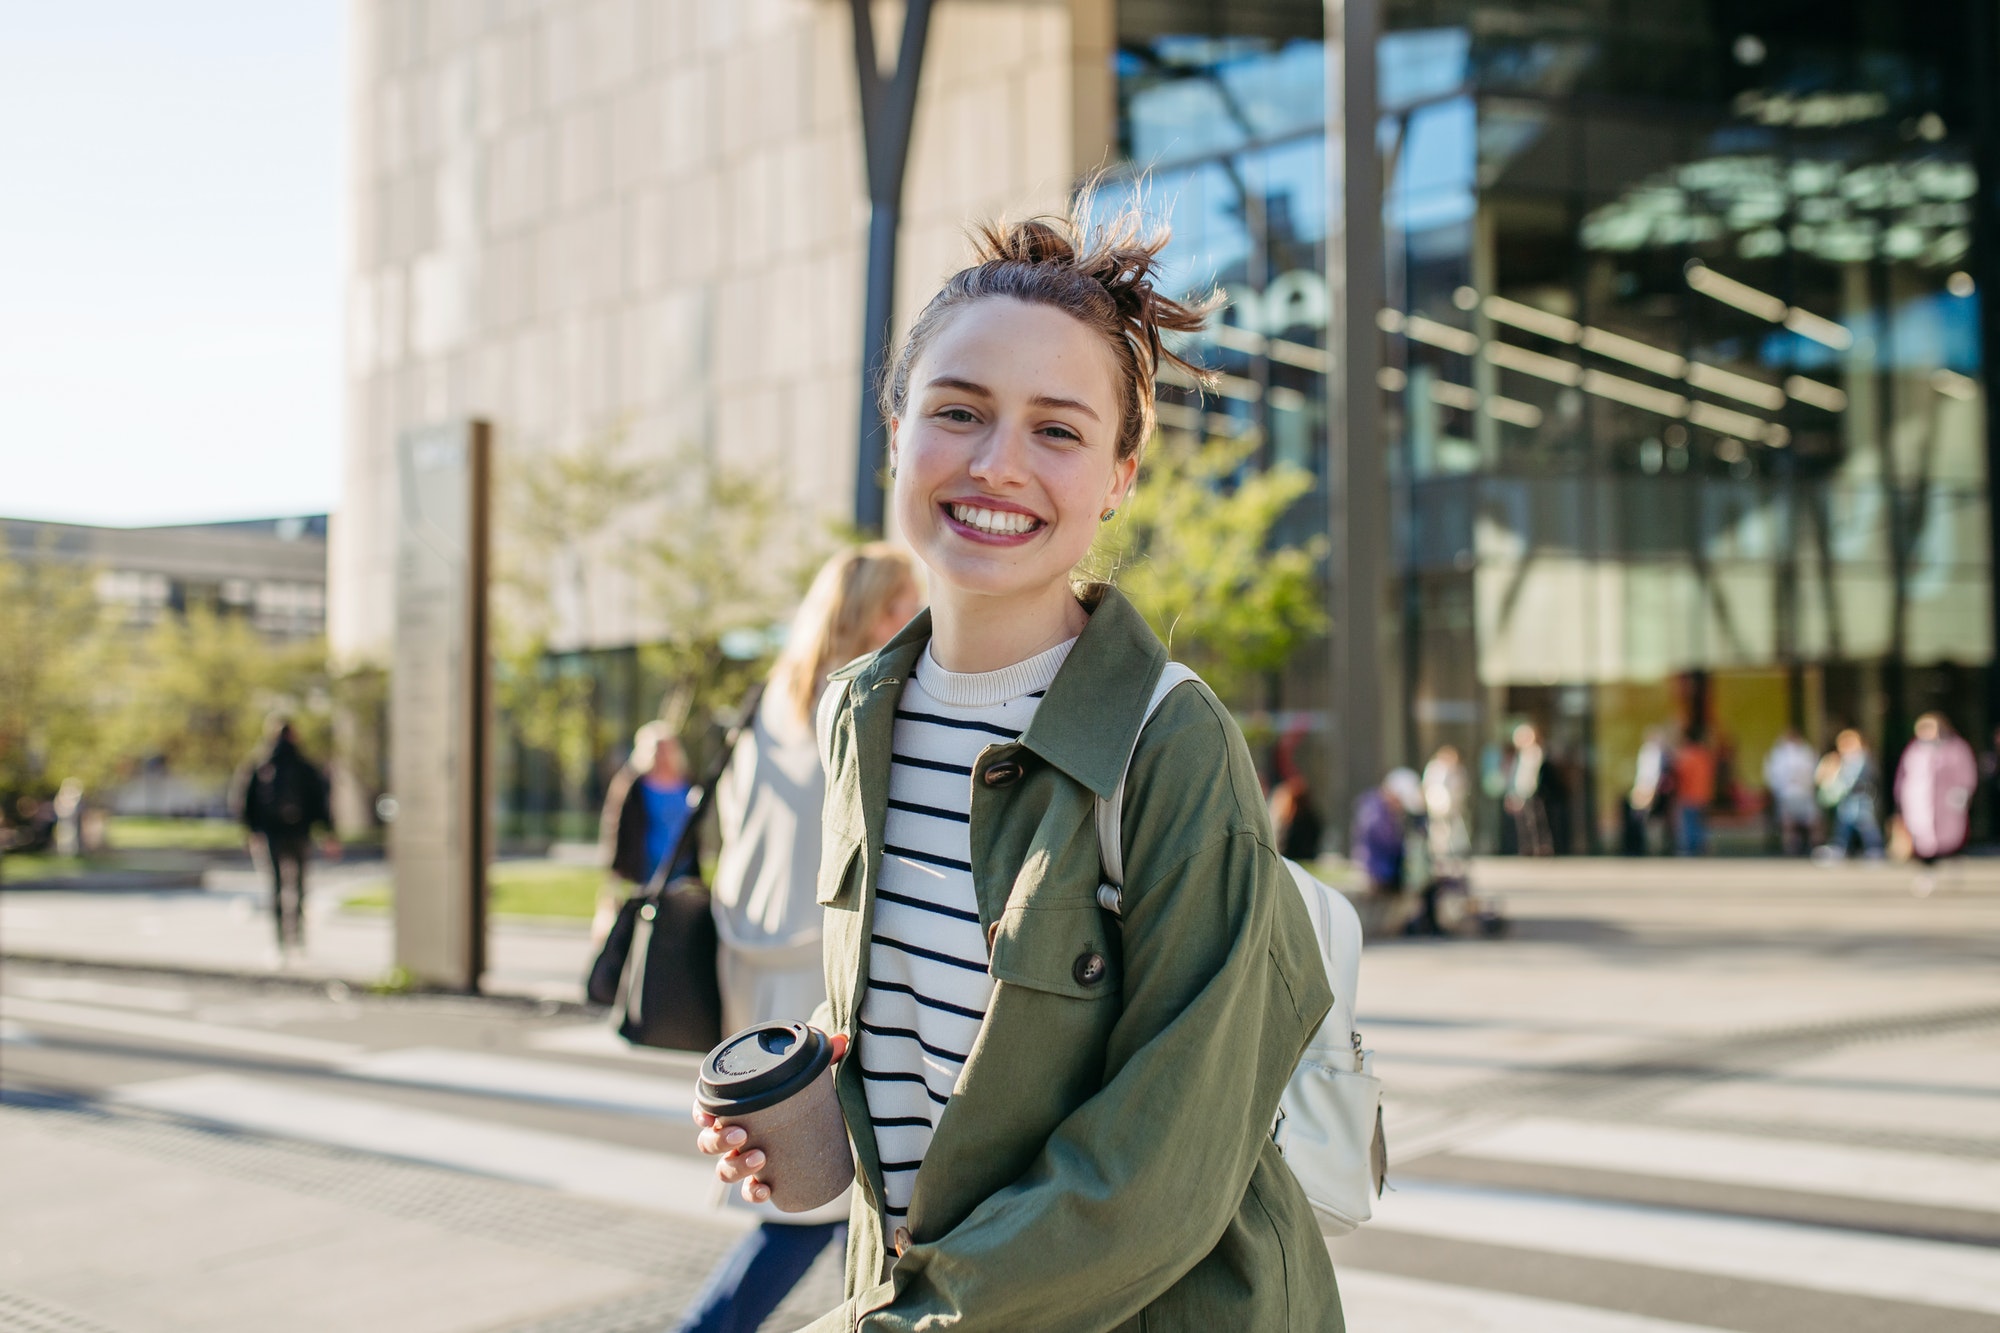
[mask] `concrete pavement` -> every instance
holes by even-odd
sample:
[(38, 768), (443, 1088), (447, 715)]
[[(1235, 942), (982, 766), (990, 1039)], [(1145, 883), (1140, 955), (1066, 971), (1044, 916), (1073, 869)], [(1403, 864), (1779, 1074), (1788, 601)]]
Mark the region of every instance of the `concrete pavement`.
[[(1516, 929), (1504, 940), (1386, 940), (1364, 955), (1360, 1022), (1387, 1083), (1393, 1188), (1365, 1229), (1331, 1244), (1353, 1333), (1984, 1333), (2000, 1323), (2000, 866), (1969, 864), (1923, 899), (1900, 868), (1663, 862), (1485, 862), (1480, 886), (1505, 898)], [(718, 1211), (684, 1126), (692, 1060), (622, 1047), (595, 1019), (444, 996), (399, 997), (12, 961), (0, 977), (0, 1328), (110, 1333), (281, 1328), (595, 1333), (664, 1329), (743, 1220)], [(225, 884), (166, 903), (126, 899), (128, 917), (157, 911), (168, 924), (123, 932), (127, 961), (192, 940), (243, 896)], [(70, 908), (38, 894), (0, 895), (0, 943), (25, 953), (13, 914), (42, 906), (41, 948), (54, 948)], [(827, 1259), (768, 1329), (796, 1327), (830, 1300), (838, 1277)], [(334, 948), (381, 923), (316, 922), (327, 967), (386, 956)], [(270, 932), (253, 909), (231, 938), (235, 957)], [(570, 985), (550, 949), (546, 980)]]
[[(338, 980), (362, 988), (387, 978), (393, 966), (393, 941), (388, 913), (344, 910), (345, 898), (383, 883), (387, 868), (378, 863), (312, 865), (307, 903), (306, 950), (281, 959), (270, 913), (268, 879), (252, 869), (209, 869), (200, 888), (143, 891), (69, 890), (0, 891), (0, 947), (8, 955), (255, 977), (278, 975)], [(572, 1001), (582, 1000), (582, 979), (591, 955), (586, 925), (566, 920), (500, 917), (491, 926), (486, 990), (490, 993)]]

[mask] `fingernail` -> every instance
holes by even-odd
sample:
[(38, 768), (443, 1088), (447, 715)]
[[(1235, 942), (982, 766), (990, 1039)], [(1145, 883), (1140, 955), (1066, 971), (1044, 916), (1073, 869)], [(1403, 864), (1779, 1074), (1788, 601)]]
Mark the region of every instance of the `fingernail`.
[(765, 1164), (766, 1158), (762, 1151), (753, 1151), (743, 1157), (743, 1165), (753, 1171), (760, 1169)]
[(741, 1129), (732, 1128), (725, 1133), (724, 1140), (732, 1148), (740, 1146), (747, 1141), (747, 1132)]

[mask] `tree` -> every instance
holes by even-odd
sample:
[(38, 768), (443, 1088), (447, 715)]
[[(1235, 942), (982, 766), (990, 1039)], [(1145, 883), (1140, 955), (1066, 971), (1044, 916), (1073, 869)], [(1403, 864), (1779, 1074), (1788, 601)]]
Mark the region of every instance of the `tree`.
[(775, 508), (768, 484), (725, 468), (711, 460), (690, 455), (677, 471), (693, 484), (674, 506), (672, 521), (658, 525), (633, 550), (634, 569), (647, 593), (647, 605), (666, 629), (661, 638), (640, 648), (641, 666), (666, 685), (659, 714), (680, 732), (699, 768), (712, 722), (735, 709), (768, 662), (772, 641), (766, 631), (788, 614), (824, 552), (819, 541), (774, 531)]
[(1113, 581), (1132, 599), (1175, 657), (1198, 670), (1220, 698), (1235, 706), (1248, 705), (1254, 683), (1285, 664), (1304, 640), (1324, 630), (1315, 568), (1327, 550), (1323, 536), (1292, 544), (1273, 540), (1279, 524), (1290, 508), (1313, 488), (1309, 474), (1291, 465), (1254, 469), (1255, 438), (1194, 440), (1162, 436), (1142, 466), (1141, 482), (1128, 498), (1122, 519), (1105, 527), (1088, 565)]
[(106, 683), (101, 669), (106, 629), (94, 589), (95, 571), (45, 548), (32, 557), (18, 560), (0, 551), (0, 818), (5, 818), (23, 796), (47, 796), (65, 777), (78, 776), (95, 785), (110, 779), (112, 769), (99, 743), (100, 701)]
[(622, 458), (626, 437), (622, 428), (589, 438), (575, 448), (515, 459), (504, 475), (496, 544), (494, 617), (495, 703), (527, 747), (550, 755), (566, 779), (580, 775), (609, 741), (593, 723), (593, 681), (589, 674), (566, 668), (552, 653), (563, 599), (577, 610), (573, 631), (586, 643), (590, 637), (590, 550), (624, 513), (655, 498), (661, 489), (658, 475)]
[[(662, 636), (638, 649), (641, 667), (663, 690), (657, 713), (682, 733), (698, 763), (710, 721), (734, 705), (768, 654), (766, 630), (793, 603), (802, 582), (798, 563), (771, 558), (775, 507), (765, 484), (725, 468), (696, 447), (685, 446), (656, 461), (634, 462), (625, 458), (626, 433), (620, 428), (586, 440), (573, 449), (517, 460), (506, 477), (496, 564), (496, 702), (526, 746), (550, 755), (567, 782), (575, 783), (617, 740), (592, 702), (597, 682), (585, 663), (554, 651), (559, 628), (586, 645), (595, 637), (589, 617), (594, 571), (619, 567), (639, 585), (641, 616), (662, 626)], [(567, 626), (559, 609), (564, 601), (576, 609)], [(803, 556), (817, 553), (810, 542), (797, 547)]]
[(196, 604), (179, 617), (164, 617), (144, 633), (133, 650), (117, 704), (108, 713), (107, 737), (109, 752), (129, 758), (161, 758), (174, 773), (200, 782), (225, 783), (262, 741), (266, 720), (276, 712), (288, 716), (306, 752), (323, 759), (331, 749), (331, 701), (322, 640), (277, 645), (260, 635), (245, 619)]

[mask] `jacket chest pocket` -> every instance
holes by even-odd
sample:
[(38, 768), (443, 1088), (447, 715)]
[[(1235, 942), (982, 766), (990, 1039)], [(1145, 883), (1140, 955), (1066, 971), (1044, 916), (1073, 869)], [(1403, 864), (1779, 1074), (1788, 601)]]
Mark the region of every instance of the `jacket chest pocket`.
[(995, 927), (989, 972), (998, 981), (1074, 999), (1092, 1001), (1112, 998), (1121, 992), (1122, 969), (1118, 950), (1100, 908), (1090, 903), (1071, 906), (1013, 907), (1004, 912)]

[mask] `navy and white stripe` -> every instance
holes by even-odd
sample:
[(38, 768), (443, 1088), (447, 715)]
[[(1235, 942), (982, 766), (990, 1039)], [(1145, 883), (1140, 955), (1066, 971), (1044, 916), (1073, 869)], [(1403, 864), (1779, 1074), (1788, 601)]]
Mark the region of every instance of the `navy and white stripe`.
[(1015, 739), (1029, 726), (1042, 695), (1068, 655), (1073, 639), (1026, 661), (993, 673), (947, 673), (926, 649), (903, 692), (895, 716), (884, 853), (877, 887), (870, 952), (870, 986), (861, 1006), (858, 1056), (885, 1180), (887, 1212), (898, 1221), (906, 1215), (918, 1170), (983, 1020), (992, 986), (970, 864), (969, 819), (973, 762), (986, 746)]

